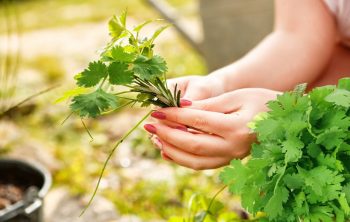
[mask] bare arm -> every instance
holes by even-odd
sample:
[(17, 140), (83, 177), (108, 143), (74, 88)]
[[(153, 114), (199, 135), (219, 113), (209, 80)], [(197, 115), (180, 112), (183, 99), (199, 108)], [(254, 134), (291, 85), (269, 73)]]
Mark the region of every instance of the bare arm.
[(309, 83), (315, 81), (329, 61), (336, 43), (336, 29), (334, 19), (326, 7), (321, 0), (275, 0), (275, 27), (273, 32), (268, 36), (255, 48), (244, 57), (237, 62), (211, 73), (212, 77), (221, 79), (224, 83), (224, 91), (229, 91), (240, 88), (260, 87), (278, 90), (287, 90), (293, 87), (298, 83), (305, 82)]

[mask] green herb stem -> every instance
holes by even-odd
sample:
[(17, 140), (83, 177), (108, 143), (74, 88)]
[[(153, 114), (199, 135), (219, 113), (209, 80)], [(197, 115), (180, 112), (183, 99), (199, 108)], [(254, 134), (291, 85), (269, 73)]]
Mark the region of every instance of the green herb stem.
[(98, 179), (98, 181), (93, 193), (88, 203), (81, 213), (80, 216), (82, 216), (85, 212), (88, 209), (97, 193), (101, 180), (105, 171), (106, 167), (115, 151), (119, 146), (120, 144), (124, 142), (124, 140), (128, 138), (132, 133), (133, 132), (148, 118), (153, 111), (154, 110), (150, 111), (132, 128), (117, 142), (116, 143), (113, 147), (106, 160), (107, 161), (105, 161)]

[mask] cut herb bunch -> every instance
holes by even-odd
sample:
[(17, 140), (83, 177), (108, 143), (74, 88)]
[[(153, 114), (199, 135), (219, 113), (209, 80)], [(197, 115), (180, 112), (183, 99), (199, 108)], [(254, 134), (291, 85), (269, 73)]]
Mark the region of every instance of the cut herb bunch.
[(350, 89), (350, 77), (339, 80), (338, 86), (327, 86), (315, 88), (308, 95), (304, 93), (300, 86), (293, 92), (287, 92), (277, 97), (277, 99), (268, 103), (269, 111), (258, 116), (251, 126), (257, 137), (258, 143), (253, 144), (251, 156), (245, 164), (238, 160), (233, 160), (230, 165), (224, 169), (220, 176), (231, 192), (241, 196), (242, 205), (246, 210), (254, 215), (261, 211), (265, 213), (266, 217), (259, 220), (264, 221), (270, 221), (293, 222), (297, 221), (312, 222), (331, 222), (335, 221), (342, 222), (350, 219)]
[[(109, 29), (112, 39), (103, 50), (98, 61), (90, 62), (87, 69), (75, 76), (76, 83), (80, 88), (68, 92), (65, 96), (74, 96), (72, 100), (71, 108), (73, 112), (78, 114), (82, 117), (98, 117), (106, 112), (115, 110), (125, 103), (132, 105), (139, 102), (143, 108), (152, 104), (160, 107), (179, 106), (180, 95), (180, 91), (175, 88), (172, 93), (166, 83), (166, 76), (167, 66), (165, 61), (162, 57), (153, 54), (154, 42), (161, 32), (165, 30), (169, 25), (158, 28), (150, 38), (140, 38), (140, 32), (145, 26), (157, 20), (150, 20), (143, 23), (130, 30), (126, 26), (126, 10), (118, 17), (114, 16), (109, 22)], [(123, 86), (129, 88), (127, 91), (116, 91), (113, 86)], [(85, 94), (79, 94), (82, 92), (91, 90), (93, 86), (95, 91)], [(128, 97), (124, 95), (129, 94), (136, 93), (136, 97)]]
[[(151, 105), (162, 107), (180, 107), (180, 92), (175, 85), (175, 89), (171, 91), (167, 86), (166, 79), (167, 66), (165, 60), (158, 55), (154, 55), (154, 41), (169, 25), (163, 26), (156, 30), (151, 37), (141, 37), (141, 31), (145, 26), (160, 20), (148, 20), (137, 26), (132, 29), (128, 29), (126, 25), (127, 12), (125, 11), (119, 16), (114, 16), (109, 22), (109, 32), (112, 39), (101, 52), (99, 60), (90, 62), (87, 69), (75, 76), (76, 82), (78, 88), (66, 92), (57, 102), (73, 97), (70, 106), (72, 113), (78, 114), (81, 118), (88, 117), (95, 118), (112, 112), (123, 107), (139, 104), (143, 107), (147, 107)], [(150, 112), (130, 130), (115, 144), (105, 162), (97, 184), (93, 194), (86, 208), (82, 213), (86, 210), (91, 203), (98, 189), (99, 184), (105, 169), (110, 158), (119, 145), (149, 116)]]

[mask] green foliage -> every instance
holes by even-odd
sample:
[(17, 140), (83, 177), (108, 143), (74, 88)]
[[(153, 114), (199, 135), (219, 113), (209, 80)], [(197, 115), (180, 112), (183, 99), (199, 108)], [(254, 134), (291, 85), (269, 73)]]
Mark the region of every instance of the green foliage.
[[(209, 198), (205, 195), (200, 193), (190, 193), (186, 192), (185, 195), (187, 212), (185, 216), (174, 216), (168, 219), (169, 222), (218, 222), (216, 221), (223, 222), (229, 222), (242, 221), (239, 215), (235, 212), (231, 212), (226, 209), (225, 208), (223, 203), (215, 199), (217, 194), (213, 198)], [(218, 192), (220, 193), (223, 189)]]
[(118, 104), (113, 95), (107, 93), (101, 89), (97, 89), (97, 90), (91, 93), (87, 94), (82, 94), (74, 97), (72, 101), (71, 107), (72, 111), (77, 112), (83, 117), (86, 116), (95, 117), (101, 115), (102, 112), (106, 111), (110, 108), (116, 108)]
[(308, 94), (303, 93), (302, 87), (298, 87), (294, 92), (287, 92), (277, 97), (277, 99), (268, 103), (269, 111), (255, 120), (250, 126), (257, 135), (258, 143), (253, 144), (251, 156), (245, 165), (239, 160), (233, 160), (230, 165), (224, 169), (220, 176), (223, 182), (229, 186), (229, 190), (234, 194), (241, 195), (243, 207), (254, 215), (261, 211), (266, 213), (265, 221), (307, 221), (311, 222), (318, 221), (342, 221), (350, 219), (349, 197), (350, 169), (349, 159), (350, 151), (350, 78), (344, 78), (339, 81), (338, 87), (332, 86), (317, 87)]
[[(83, 117), (98, 117), (106, 112), (110, 112), (119, 108), (117, 104), (124, 106), (120, 100), (127, 98), (131, 102), (127, 105), (134, 105), (139, 102), (143, 107), (153, 104), (162, 107), (175, 106), (179, 106), (180, 91), (176, 90), (172, 93), (167, 86), (165, 73), (167, 72), (167, 66), (165, 60), (158, 55), (154, 55), (153, 50), (154, 46), (153, 42), (159, 35), (168, 26), (164, 26), (156, 30), (151, 37), (141, 37), (140, 32), (144, 26), (152, 22), (151, 20), (143, 23), (132, 30), (127, 29), (126, 22), (127, 14), (125, 10), (120, 16), (113, 16), (109, 23), (109, 31), (112, 39), (103, 50), (98, 61), (92, 61), (84, 71), (75, 76), (77, 86), (84, 88), (94, 87), (94, 92), (86, 94), (73, 95), (71, 106), (72, 111)], [(113, 85), (128, 87), (130, 91), (115, 91), (115, 87), (108, 87)], [(118, 94), (131, 94), (122, 97)]]
[[(72, 112), (78, 114), (81, 118), (86, 117), (90, 117), (94, 118), (121, 108), (129, 105), (133, 106), (138, 102), (143, 108), (152, 104), (161, 107), (180, 106), (180, 92), (176, 86), (173, 92), (169, 90), (166, 80), (167, 65), (164, 59), (158, 55), (154, 55), (153, 49), (155, 40), (168, 26), (161, 27), (155, 31), (151, 37), (140, 37), (140, 32), (144, 26), (151, 22), (144, 23), (131, 30), (126, 27), (127, 12), (125, 11), (119, 16), (113, 16), (109, 23), (109, 29), (111, 40), (102, 51), (99, 60), (90, 63), (87, 69), (75, 76), (77, 86), (82, 89), (70, 91), (57, 100), (60, 101), (68, 95), (73, 95), (72, 101), (70, 105)], [(116, 142), (103, 165), (97, 184), (91, 197), (86, 207), (81, 214), (90, 206), (96, 194), (104, 172), (109, 161), (115, 151), (124, 140), (152, 113), (150, 112)], [(127, 91), (116, 91), (115, 88), (121, 88), (111, 86), (121, 86), (129, 88)], [(85, 89), (93, 92), (79, 94)], [(91, 135), (87, 129), (83, 121), (82, 122), (89, 135)], [(128, 100), (127, 104), (122, 102)]]

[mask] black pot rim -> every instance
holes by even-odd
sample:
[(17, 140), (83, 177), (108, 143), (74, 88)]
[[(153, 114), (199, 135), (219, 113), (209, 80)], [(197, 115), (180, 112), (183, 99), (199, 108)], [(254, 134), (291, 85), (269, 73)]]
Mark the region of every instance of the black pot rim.
[[(24, 209), (19, 211), (25, 213), (25, 214), (29, 214), (34, 211), (42, 207), (42, 201), (44, 197), (48, 192), (52, 184), (52, 178), (50, 172), (44, 167), (40, 164), (37, 163), (33, 161), (23, 160), (10, 158), (6, 158), (2, 157), (4, 158), (0, 158), (0, 163), (5, 164), (7, 163), (11, 165), (18, 165), (23, 166), (42, 175), (43, 177), (43, 184), (40, 188), (34, 202), (26, 206), (25, 207)], [(15, 209), (11, 210), (10, 208), (6, 214), (6, 208), (4, 218), (1, 217), (0, 220), (1, 221), (6, 218), (9, 219), (17, 215), (16, 211), (18, 211), (15, 206)], [(22, 204), (18, 202), (13, 205), (13, 206), (18, 205), (16, 204), (20, 205)]]
[(44, 183), (42, 187), (40, 189), (38, 195), (41, 198), (43, 198), (48, 192), (52, 184), (52, 178), (50, 172), (44, 167), (40, 164), (33, 161), (24, 160), (9, 158), (0, 158), (0, 162), (2, 163), (6, 163), (15, 164), (24, 165), (29, 168), (35, 171), (37, 171), (43, 175)]

